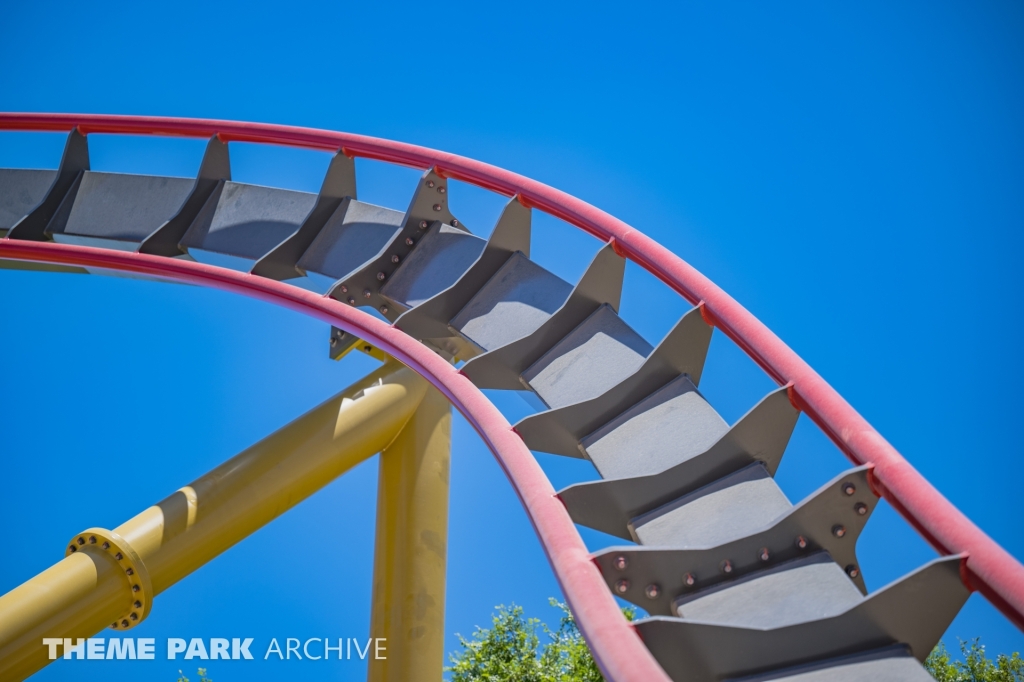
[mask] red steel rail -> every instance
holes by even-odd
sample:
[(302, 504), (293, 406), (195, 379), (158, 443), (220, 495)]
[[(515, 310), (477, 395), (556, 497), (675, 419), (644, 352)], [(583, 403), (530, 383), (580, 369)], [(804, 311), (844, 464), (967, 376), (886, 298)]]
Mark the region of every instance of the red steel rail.
[[(245, 141), (333, 151), (423, 169), (433, 167), (440, 174), (509, 196), (518, 195), (522, 202), (561, 219), (613, 245), (617, 252), (644, 267), (693, 304), (703, 303), (704, 317), (734, 341), (779, 384), (792, 384), (790, 394), (795, 404), (817, 424), (856, 465), (873, 464), (875, 489), (941, 554), (968, 554), (963, 580), (969, 589), (979, 591), (1019, 628), (1024, 629), (1024, 567), (956, 508), (918, 472), (814, 370), (753, 315), (688, 263), (625, 223), (583, 201), (541, 183), (485, 163), (423, 147), (354, 134), (290, 126), (196, 119), (75, 114), (0, 113), (0, 130), (67, 131), (76, 127), (82, 132), (193, 137), (217, 136), (223, 141)], [(419, 372), (444, 392), (480, 433), (506, 471), (532, 521), (584, 633), (611, 680), (663, 678), (634, 666), (656, 666), (635, 635), (622, 638), (622, 620), (604, 583), (586, 558), (586, 549), (544, 475), (505, 419), (467, 379), (406, 335), (343, 304), (269, 280), (177, 260), (51, 244), (0, 240), (0, 257), (121, 269), (207, 284), (270, 300), (307, 312), (370, 339)]]

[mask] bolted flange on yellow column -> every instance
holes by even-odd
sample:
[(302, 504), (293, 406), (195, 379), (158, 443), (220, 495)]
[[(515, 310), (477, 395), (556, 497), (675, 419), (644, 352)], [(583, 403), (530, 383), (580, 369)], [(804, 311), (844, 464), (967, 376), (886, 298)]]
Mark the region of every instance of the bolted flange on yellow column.
[(445, 396), (430, 387), (417, 410), (393, 443), (380, 454), (371, 625), (371, 637), (386, 638), (386, 659), (370, 659), (368, 674), (369, 682), (438, 681), (442, 679), (444, 660), (444, 621), (451, 433), (451, 408)]

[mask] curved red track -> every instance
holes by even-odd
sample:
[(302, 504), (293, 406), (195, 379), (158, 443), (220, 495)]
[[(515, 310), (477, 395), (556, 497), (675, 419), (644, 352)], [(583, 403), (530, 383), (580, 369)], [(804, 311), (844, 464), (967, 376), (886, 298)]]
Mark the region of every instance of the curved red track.
[[(0, 114), (0, 130), (67, 131), (77, 126), (81, 132), (202, 137), (217, 135), (224, 141), (258, 142), (334, 151), (424, 169), (433, 167), (443, 176), (461, 180), (508, 196), (519, 195), (521, 202), (557, 217), (615, 246), (617, 252), (641, 265), (694, 304), (702, 303), (705, 318), (732, 339), (779, 384), (791, 384), (790, 397), (856, 465), (873, 464), (876, 489), (943, 555), (967, 553), (964, 580), (969, 589), (978, 590), (1019, 628), (1024, 629), (1024, 567), (961, 513), (928, 482), (823, 379), (754, 316), (689, 264), (630, 226), (587, 203), (545, 185), (491, 165), (423, 147), (352, 134), (286, 126), (194, 119), (51, 114)], [(193, 262), (93, 248), (5, 239), (0, 240), (0, 258), (78, 265), (128, 271), (216, 287), (273, 302), (319, 318), (373, 342), (429, 379), (477, 429), (508, 475), (534, 525), (568, 601), (607, 678), (614, 680), (668, 680), (622, 616), (570, 519), (536, 461), (502, 415), (467, 378), (417, 341), (383, 322), (335, 300), (268, 279)]]

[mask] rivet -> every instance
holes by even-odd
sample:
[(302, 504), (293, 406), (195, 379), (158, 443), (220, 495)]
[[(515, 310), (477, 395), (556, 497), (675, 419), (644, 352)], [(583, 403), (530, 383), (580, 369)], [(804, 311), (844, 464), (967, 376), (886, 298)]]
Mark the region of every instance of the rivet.
[(138, 615), (134, 612), (130, 614), (130, 617), (133, 622), (134, 621), (138, 620)]
[(852, 496), (856, 492), (856, 488), (854, 484), (850, 482), (845, 482), (842, 487), (843, 492), (848, 496)]
[(332, 348), (337, 346), (338, 340), (337, 338), (333, 337), (330, 340), (329, 344)]
[(123, 555), (119, 552), (115, 554), (115, 556), (116, 560), (120, 561), (123, 559)]
[(427, 185), (429, 188), (433, 188), (435, 185), (434, 181), (430, 180), (427, 181)]
[(845, 569), (846, 573), (852, 578), (857, 578), (859, 575), (859, 570), (856, 565), (850, 564)]
[[(422, 220), (419, 224), (419, 229), (424, 230), (428, 227), (428, 223), (426, 220)], [(439, 210), (436, 208), (435, 206), (435, 210)]]
[(452, 226), (458, 226), (459, 222), (458, 220), (453, 218), (451, 222)]
[(621, 594), (626, 592), (630, 586), (630, 581), (627, 579), (622, 579), (617, 581), (615, 586), (617, 591)]
[(770, 555), (769, 551), (767, 547), (760, 548), (760, 550), (758, 555), (761, 561), (766, 562), (770, 559)]
[(126, 575), (130, 576), (134, 574), (134, 572), (133, 568), (130, 567), (126, 569)]
[(90, 536), (89, 541), (90, 544), (96, 544), (96, 540), (95, 536)]
[(342, 285), (340, 288), (340, 289), (342, 293), (346, 293), (348, 292), (348, 288), (347, 285)]
[(112, 623), (111, 627), (116, 629), (118, 627), (118, 623), (117, 622), (113, 622), (115, 623)]
[(101, 545), (104, 550), (108, 550), (110, 548), (110, 544), (109, 542), (105, 542)]
[(436, 211), (441, 211), (442, 207), (441, 204), (436, 204), (434, 205), (433, 206), (433, 210)]
[(126, 619), (125, 619), (121, 621), (122, 626), (124, 627), (128, 627), (129, 625), (129, 621)]
[(388, 306), (382, 304), (379, 308), (380, 312), (385, 315), (388, 313)]
[(854, 508), (857, 514), (862, 516), (867, 514), (868, 508), (866, 504), (862, 502), (856, 504)]
[(372, 351), (372, 347), (369, 345), (364, 345), (363, 350), (368, 353)]
[(377, 273), (376, 277), (379, 281), (383, 281), (386, 277), (386, 274), (382, 271), (381, 271)]
[(696, 581), (696, 576), (692, 573), (686, 573), (683, 577), (683, 581), (685, 585), (689, 586), (693, 586)]
[(134, 603), (134, 607), (137, 609), (140, 609), (142, 605), (141, 601), (136, 600)]
[(660, 586), (655, 583), (647, 585), (645, 592), (646, 596), (650, 599), (654, 599), (659, 596), (661, 591)]
[(347, 300), (350, 305), (355, 305), (356, 301), (354, 298), (354, 297), (349, 296)]
[(842, 525), (838, 524), (832, 527), (832, 533), (835, 537), (840, 538), (844, 537), (846, 533), (846, 528)]
[(410, 247), (414, 245), (414, 241), (411, 237), (407, 237), (405, 240), (405, 244)]
[(75, 552), (77, 551), (77, 547), (74, 545), (70, 545), (69, 548), (70, 552), (74, 553)]
[(795, 541), (795, 545), (800, 549), (806, 549), (808, 544), (806, 539), (802, 536), (797, 536)]
[(392, 264), (396, 264), (400, 262), (400, 257), (396, 254), (397, 255), (392, 255), (391, 260)]
[(628, 566), (628, 558), (624, 555), (619, 555), (613, 560), (613, 564), (616, 569), (620, 570), (625, 570)]
[(85, 543), (85, 542), (84, 538), (79, 537), (77, 540), (78, 545), (84, 545)]
[(370, 298), (372, 294), (370, 290), (368, 289), (364, 289), (363, 294), (364, 298), (370, 299), (368, 298)]
[(721, 570), (724, 574), (728, 574), (732, 572), (733, 568), (732, 562), (728, 560), (724, 560), (721, 564)]
[(132, 591), (136, 593), (140, 591), (140, 587), (137, 585), (132, 585)]
[(439, 187), (438, 188), (438, 192), (442, 194), (446, 194), (446, 190), (445, 186), (441, 186)]

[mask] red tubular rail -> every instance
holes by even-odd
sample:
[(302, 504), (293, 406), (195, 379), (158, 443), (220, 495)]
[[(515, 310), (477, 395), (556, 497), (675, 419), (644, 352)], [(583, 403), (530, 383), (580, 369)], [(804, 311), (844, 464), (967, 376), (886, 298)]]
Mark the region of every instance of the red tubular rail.
[[(488, 164), (423, 147), (359, 135), (288, 126), (195, 119), (97, 115), (0, 113), (0, 130), (67, 131), (77, 126), (81, 132), (198, 137), (219, 136), (222, 141), (246, 141), (334, 151), (423, 169), (434, 167), (439, 174), (510, 196), (518, 195), (522, 201), (615, 245), (616, 251), (647, 269), (692, 303), (703, 302), (705, 317), (748, 353), (778, 384), (792, 384), (791, 397), (855, 464), (873, 464), (877, 489), (942, 555), (967, 553), (966, 587), (979, 591), (1019, 628), (1024, 629), (1024, 566), (978, 528), (927, 481), (825, 381), (771, 331), (731, 297), (686, 262), (632, 227), (583, 201), (538, 182)], [(553, 496), (551, 485), (507, 422), (471, 383), (413, 340), (375, 319), (336, 302), (269, 280), (175, 260), (60, 245), (1, 240), (0, 257), (123, 269), (207, 284), (282, 303), (327, 320), (374, 341), (431, 380), (473, 424), (498, 458), (526, 508), (582, 629), (610, 679), (664, 679), (664, 672), (652, 673), (654, 663), (635, 635), (623, 638), (622, 620), (599, 574), (586, 559), (586, 550), (570, 520)]]

